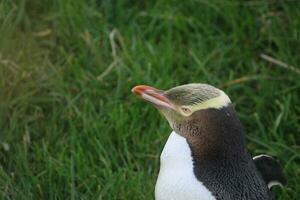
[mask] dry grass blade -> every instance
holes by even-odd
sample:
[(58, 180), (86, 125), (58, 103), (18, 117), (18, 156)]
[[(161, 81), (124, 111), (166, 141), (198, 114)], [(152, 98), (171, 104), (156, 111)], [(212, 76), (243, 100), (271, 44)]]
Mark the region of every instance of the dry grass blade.
[(0, 64), (1, 64), (7, 67), (11, 70), (16, 73), (19, 68), (19, 66), (13, 61), (6, 59), (3, 58), (1, 52), (0, 54)]
[(116, 35), (117, 33), (118, 35), (118, 31), (117, 29), (113, 29), (110, 33), (109, 35), (110, 43), (112, 49), (112, 53), (113, 61), (107, 68), (106, 70), (97, 77), (97, 80), (101, 80), (111, 72), (115, 66), (119, 63), (119, 59), (117, 55), (117, 48), (115, 39)]
[(38, 32), (34, 33), (35, 36), (40, 37), (45, 37), (51, 35), (53, 31), (51, 29), (47, 28)]
[(297, 68), (293, 66), (287, 64), (283, 62), (265, 54), (261, 54), (260, 57), (265, 60), (273, 64), (278, 66), (292, 71), (298, 74), (300, 74), (300, 70)]
[(229, 81), (221, 85), (220, 88), (224, 88), (229, 87), (233, 85), (238, 84), (249, 81), (253, 80), (258, 78), (258, 76), (242, 76), (242, 77)]

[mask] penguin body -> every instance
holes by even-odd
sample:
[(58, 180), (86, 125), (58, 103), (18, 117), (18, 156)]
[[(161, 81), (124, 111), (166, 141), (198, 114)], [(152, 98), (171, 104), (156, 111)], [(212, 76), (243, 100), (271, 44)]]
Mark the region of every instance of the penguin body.
[[(240, 130), (241, 126), (237, 118), (231, 105), (221, 109), (208, 110), (196, 119), (203, 121), (213, 118), (215, 123), (206, 122), (204, 127), (200, 128), (194, 128), (193, 134), (217, 134), (217, 139), (210, 141), (207, 139), (192, 141), (193, 137), (189, 137), (184, 138), (175, 132), (172, 132), (167, 141), (161, 155), (160, 171), (156, 185), (155, 192), (156, 200), (163, 200), (172, 199), (176, 200), (187, 199), (203, 200), (205, 199), (228, 200), (236, 199), (247, 200), (271, 200), (272, 196), (268, 188), (261, 175), (257, 169), (251, 157), (244, 148), (244, 138), (238, 138), (241, 137), (235, 131)], [(200, 154), (197, 147), (206, 148), (205, 154)], [(218, 147), (228, 147), (219, 149), (210, 143), (218, 143)], [(185, 131), (185, 126), (181, 124), (180, 131)], [(235, 151), (240, 152), (235, 155)], [(190, 132), (192, 130), (186, 129)]]
[(239, 120), (228, 96), (222, 91), (212, 86), (205, 84), (187, 84), (164, 91), (147, 86), (137, 86), (132, 89), (133, 92), (152, 104), (164, 115), (173, 130), (165, 146), (161, 155), (161, 165), (155, 189), (155, 196), (156, 200), (250, 200), (269, 200), (273, 199), (272, 195), (268, 187), (269, 180), (274, 180), (274, 173), (270, 174), (266, 172), (271, 168), (275, 166), (274, 162), (265, 159), (252, 159), (246, 149), (245, 138), (243, 128)]

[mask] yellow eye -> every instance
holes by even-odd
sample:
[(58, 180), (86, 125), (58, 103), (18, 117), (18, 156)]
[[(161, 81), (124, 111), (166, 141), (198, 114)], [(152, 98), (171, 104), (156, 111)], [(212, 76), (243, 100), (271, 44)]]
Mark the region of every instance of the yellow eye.
[(182, 114), (186, 116), (188, 116), (192, 114), (192, 113), (191, 109), (185, 106), (181, 106), (180, 109)]

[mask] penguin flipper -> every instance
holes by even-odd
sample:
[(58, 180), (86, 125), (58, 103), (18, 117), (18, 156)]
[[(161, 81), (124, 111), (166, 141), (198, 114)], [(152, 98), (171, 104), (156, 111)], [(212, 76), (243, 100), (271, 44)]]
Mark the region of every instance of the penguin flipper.
[(282, 186), (286, 184), (286, 180), (283, 173), (282, 169), (280, 165), (275, 159), (268, 155), (262, 155), (264, 154), (253, 157), (254, 162), (257, 169), (260, 173), (267, 184), (268, 186), (268, 188), (270, 188), (276, 185)]

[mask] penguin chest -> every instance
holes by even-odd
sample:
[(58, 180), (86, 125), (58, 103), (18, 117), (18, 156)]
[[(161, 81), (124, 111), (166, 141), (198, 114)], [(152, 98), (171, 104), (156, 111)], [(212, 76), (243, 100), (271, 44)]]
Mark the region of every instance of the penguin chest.
[(211, 193), (201, 182), (197, 180), (194, 174), (193, 167), (193, 161), (190, 148), (185, 138), (179, 135), (174, 132), (172, 132), (169, 137), (167, 142), (162, 152), (160, 159), (160, 169), (158, 177), (155, 188), (155, 200), (160, 200), (215, 200), (214, 196)]

